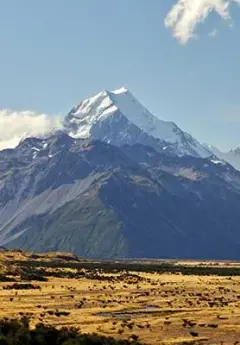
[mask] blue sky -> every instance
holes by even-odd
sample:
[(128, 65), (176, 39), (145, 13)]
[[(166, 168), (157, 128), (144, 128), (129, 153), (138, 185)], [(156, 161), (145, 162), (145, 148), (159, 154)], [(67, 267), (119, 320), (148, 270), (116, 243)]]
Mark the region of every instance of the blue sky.
[[(233, 18), (233, 27), (229, 28), (226, 23), (215, 13), (210, 14), (206, 20), (197, 27), (198, 38), (190, 40), (187, 44), (183, 45), (173, 37), (172, 31), (164, 26), (164, 20), (177, 0), (68, 0), (43, 0), (39, 1), (25, 0), (0, 0), (0, 42), (1, 46), (0, 63), (0, 109), (28, 110), (50, 114), (64, 114), (83, 99), (104, 89), (112, 90), (126, 85), (136, 97), (156, 115), (164, 120), (172, 120), (199, 140), (213, 144), (225, 150), (240, 144), (240, 90), (239, 86), (240, 76), (240, 10), (233, 3), (230, 10)], [(218, 34), (214, 37), (208, 37), (215, 29)]]

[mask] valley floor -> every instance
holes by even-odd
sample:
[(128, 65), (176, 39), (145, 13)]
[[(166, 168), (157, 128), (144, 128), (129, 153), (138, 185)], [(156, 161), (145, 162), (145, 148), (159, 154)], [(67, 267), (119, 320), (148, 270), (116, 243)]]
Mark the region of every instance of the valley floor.
[(38, 265), (34, 269), (40, 272), (47, 272), (47, 281), (23, 281), (23, 270), (26, 277), (26, 265), (23, 269), (17, 260), (12, 263), (13, 276), (8, 270), (11, 264), (11, 258), (9, 258), (6, 266), (2, 262), (2, 271), (15, 282), (0, 282), (0, 318), (14, 318), (28, 315), (31, 319), (31, 326), (41, 322), (59, 327), (72, 326), (79, 328), (82, 333), (96, 333), (123, 339), (138, 339), (140, 343), (153, 344), (237, 344), (240, 340), (240, 275), (232, 276), (226, 276), (184, 275), (180, 273), (140, 272), (113, 270), (109, 272), (99, 269), (72, 268), (70, 264), (60, 269), (49, 265), (43, 269), (38, 260)]

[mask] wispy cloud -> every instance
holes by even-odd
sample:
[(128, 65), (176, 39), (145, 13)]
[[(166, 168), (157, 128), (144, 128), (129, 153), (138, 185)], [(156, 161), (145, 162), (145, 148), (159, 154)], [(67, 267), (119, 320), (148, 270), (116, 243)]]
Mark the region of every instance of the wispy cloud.
[(218, 33), (217, 29), (216, 28), (212, 30), (208, 35), (211, 39), (213, 39), (217, 37)]
[(56, 129), (60, 129), (62, 127), (61, 116), (52, 116), (45, 114), (40, 114), (29, 111), (20, 111), (0, 110), (0, 150), (6, 148), (10, 148), (14, 147), (18, 144), (21, 139), (31, 136), (41, 136), (46, 134)]
[(229, 9), (231, 3), (235, 3), (240, 4), (240, 0), (177, 0), (177, 2), (172, 8), (165, 19), (165, 27), (172, 29), (174, 37), (179, 40), (182, 44), (186, 44), (190, 38), (196, 37), (195, 32), (196, 27), (199, 23), (204, 22), (210, 13), (214, 11), (221, 17), (230, 24), (231, 22), (231, 17)]

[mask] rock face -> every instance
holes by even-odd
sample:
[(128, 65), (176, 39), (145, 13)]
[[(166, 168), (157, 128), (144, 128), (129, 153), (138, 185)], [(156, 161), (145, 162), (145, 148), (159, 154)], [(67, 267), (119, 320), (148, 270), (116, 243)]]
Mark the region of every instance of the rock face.
[[(0, 246), (41, 251), (69, 251), (81, 256), (102, 258), (123, 257), (233, 259), (240, 259), (239, 203), (240, 199), (240, 173), (229, 164), (212, 159), (173, 154), (152, 145), (147, 146), (137, 141), (113, 145), (106, 142), (89, 138), (74, 138), (63, 132), (58, 132), (45, 139), (30, 138), (21, 142), (17, 148), (0, 151)], [(76, 123), (75, 134), (79, 133), (79, 123)], [(120, 120), (128, 121), (124, 115), (120, 114)], [(149, 136), (153, 140), (158, 140), (153, 135)], [(113, 141), (118, 140), (112, 136)]]

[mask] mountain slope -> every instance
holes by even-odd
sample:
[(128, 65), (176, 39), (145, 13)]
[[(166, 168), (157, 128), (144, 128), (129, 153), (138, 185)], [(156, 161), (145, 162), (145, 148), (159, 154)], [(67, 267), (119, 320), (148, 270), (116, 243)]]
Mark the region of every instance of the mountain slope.
[(152, 148), (138, 144), (118, 148), (103, 142), (86, 139), (74, 139), (60, 132), (44, 140), (32, 138), (24, 141), (15, 149), (0, 151), (0, 244), (12, 248), (18, 247), (29, 250), (50, 251), (72, 251), (81, 256), (108, 258), (113, 257), (163, 257), (240, 259), (239, 205), (240, 198), (240, 173), (227, 164), (217, 164), (209, 160), (189, 156), (183, 157), (173, 157), (158, 152)]
[(240, 148), (233, 149), (226, 152), (224, 152), (213, 146), (209, 145), (208, 144), (208, 149), (216, 156), (232, 165), (235, 168), (239, 170), (240, 170)]
[(184, 132), (174, 123), (161, 120), (153, 115), (143, 106), (138, 101), (127, 88), (122, 88), (112, 92), (104, 91), (90, 98), (83, 101), (77, 106), (72, 109), (65, 119), (65, 128), (69, 131), (70, 135), (76, 138), (86, 138), (99, 139), (118, 146), (126, 144), (132, 144), (139, 143), (153, 147), (159, 151), (165, 151), (179, 156), (186, 155), (190, 155), (198, 157), (209, 157), (212, 153), (199, 143), (190, 135)]

